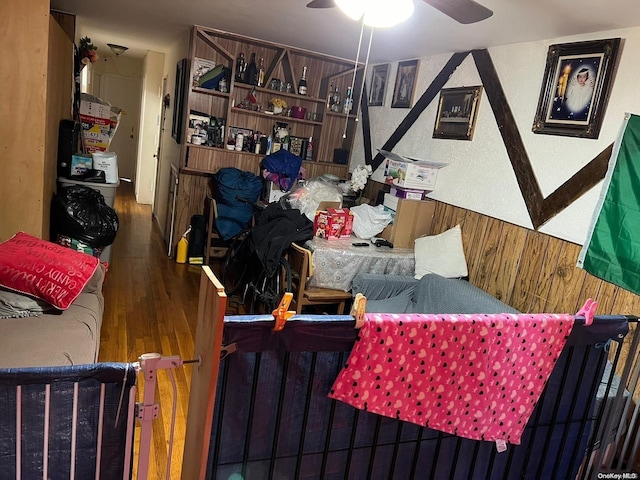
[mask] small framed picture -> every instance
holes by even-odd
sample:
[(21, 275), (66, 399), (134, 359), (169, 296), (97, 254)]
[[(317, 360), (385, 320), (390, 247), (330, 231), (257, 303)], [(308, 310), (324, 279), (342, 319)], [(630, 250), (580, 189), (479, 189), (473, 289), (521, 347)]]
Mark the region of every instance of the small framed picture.
[(537, 109), (532, 129), (534, 133), (590, 138), (598, 138), (613, 80), (620, 42), (620, 37), (610, 39), (551, 45), (548, 50), (546, 66)]
[(368, 105), (371, 106), (380, 106), (384, 105), (385, 95), (386, 92), (390, 65), (388, 64), (383, 64), (381, 65), (375, 65), (373, 68), (371, 82), (371, 88)]
[(192, 87), (200, 87), (199, 78), (214, 68), (215, 68), (216, 64), (214, 61), (197, 57), (194, 57), (193, 61), (192, 76)]
[(437, 138), (467, 140), (472, 140), (477, 116), (479, 101), (481, 97), (482, 90), (482, 86), (473, 86), (471, 87), (466, 87), (447, 89), (441, 89), (436, 121), (433, 134), (433, 138)]
[(399, 62), (397, 72), (394, 89), (393, 100), (390, 108), (411, 108), (415, 89), (415, 84), (417, 78), (419, 59)]

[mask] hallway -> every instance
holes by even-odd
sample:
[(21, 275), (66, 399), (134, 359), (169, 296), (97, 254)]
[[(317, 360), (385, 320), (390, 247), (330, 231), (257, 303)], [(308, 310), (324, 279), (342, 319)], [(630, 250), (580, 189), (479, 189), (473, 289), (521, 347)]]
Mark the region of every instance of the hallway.
[[(160, 232), (152, 219), (151, 206), (136, 204), (132, 184), (121, 182), (116, 195), (115, 208), (119, 215), (120, 227), (111, 251), (111, 262), (104, 287), (105, 311), (102, 325), (99, 360), (103, 362), (112, 361), (136, 361), (141, 354), (156, 352), (165, 355), (177, 355), (184, 360), (190, 359), (193, 353), (200, 275), (200, 266), (177, 265), (173, 258), (166, 257), (166, 248)], [(161, 405), (159, 418), (155, 420), (148, 479), (165, 478), (172, 409), (172, 387), (167, 373), (160, 371), (158, 377), (157, 399)], [(172, 457), (172, 479), (179, 479), (188, 404), (188, 396), (191, 366), (173, 369), (178, 393), (175, 434)]]

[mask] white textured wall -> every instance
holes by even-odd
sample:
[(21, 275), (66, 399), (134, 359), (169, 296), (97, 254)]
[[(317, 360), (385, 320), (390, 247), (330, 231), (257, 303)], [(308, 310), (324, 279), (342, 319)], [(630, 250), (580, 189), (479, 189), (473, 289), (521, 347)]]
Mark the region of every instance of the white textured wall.
[[(615, 140), (626, 112), (640, 113), (640, 97), (637, 86), (640, 70), (637, 56), (640, 51), (640, 28), (600, 32), (586, 36), (560, 38), (493, 48), (489, 51), (524, 143), (543, 195), (547, 196)], [(422, 159), (446, 162), (448, 166), (440, 170), (436, 187), (429, 197), (529, 228), (532, 225), (488, 100), (483, 93), (473, 141), (432, 139), (438, 96), (434, 100), (393, 150), (397, 153)], [(531, 129), (536, 110), (549, 44), (594, 40), (622, 37), (618, 68), (598, 140), (533, 134)], [(600, 183), (539, 229), (545, 233), (580, 244), (584, 242), (601, 187)], [(390, 108), (397, 63), (391, 65), (384, 107), (369, 107), (373, 153), (383, 145), (410, 110)], [(414, 103), (449, 59), (449, 54), (421, 59)], [(451, 77), (444, 88), (482, 85), (473, 59), (470, 54)], [(365, 162), (361, 130), (355, 139), (352, 167)]]
[(169, 51), (165, 52), (165, 57), (163, 73), (163, 78), (167, 79), (166, 91), (170, 94), (170, 108), (166, 112), (166, 118), (163, 132), (161, 132), (162, 138), (162, 144), (161, 153), (158, 165), (158, 183), (155, 188), (156, 192), (154, 206), (154, 212), (161, 231), (165, 230), (165, 219), (168, 206), (168, 198), (171, 164), (178, 166), (180, 161), (180, 145), (175, 142), (171, 135), (173, 111), (175, 104), (174, 92), (176, 71), (176, 65), (179, 60), (188, 56), (189, 46), (189, 32), (185, 32), (175, 43)]
[(154, 156), (157, 152), (160, 135), (160, 118), (162, 102), (162, 83), (164, 63), (164, 54), (152, 51), (148, 51), (143, 61), (143, 74), (141, 108), (140, 126), (139, 130), (141, 133), (139, 143), (135, 189), (137, 202), (143, 204), (152, 204), (155, 191), (156, 167), (157, 162)]

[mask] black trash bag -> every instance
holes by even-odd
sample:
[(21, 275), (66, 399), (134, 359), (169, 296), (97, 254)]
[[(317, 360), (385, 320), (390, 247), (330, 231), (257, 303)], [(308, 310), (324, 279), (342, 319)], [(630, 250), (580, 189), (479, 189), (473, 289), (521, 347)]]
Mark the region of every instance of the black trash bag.
[(105, 203), (104, 197), (99, 191), (92, 188), (80, 185), (73, 185), (66, 187), (60, 188), (58, 193), (54, 195), (51, 210), (52, 231), (57, 235), (67, 236), (93, 247), (106, 247), (114, 242), (119, 226), (119, 221), (116, 211)]

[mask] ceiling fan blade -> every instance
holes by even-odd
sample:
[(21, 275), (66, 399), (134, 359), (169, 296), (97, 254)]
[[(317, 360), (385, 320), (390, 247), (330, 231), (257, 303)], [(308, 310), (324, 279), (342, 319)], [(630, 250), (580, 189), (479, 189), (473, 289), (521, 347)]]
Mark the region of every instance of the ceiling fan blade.
[(472, 0), (423, 0), (428, 4), (462, 24), (469, 24), (478, 22), (487, 19), (493, 15), (493, 11)]
[(309, 8), (331, 8), (336, 6), (334, 0), (313, 0), (306, 5)]

